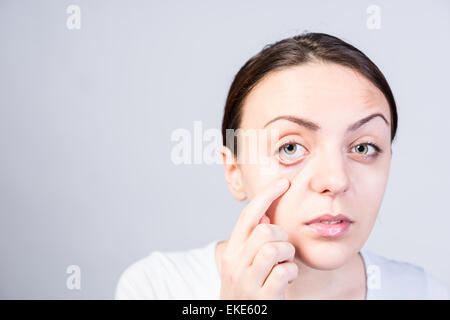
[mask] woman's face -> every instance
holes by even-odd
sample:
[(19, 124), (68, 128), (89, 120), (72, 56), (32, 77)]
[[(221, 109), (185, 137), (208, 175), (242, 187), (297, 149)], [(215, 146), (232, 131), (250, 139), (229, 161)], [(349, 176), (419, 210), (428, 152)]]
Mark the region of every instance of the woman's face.
[[(238, 151), (242, 158), (237, 166), (240, 176), (242, 191), (249, 200), (269, 184), (282, 177), (290, 178), (291, 186), (286, 193), (272, 204), (267, 213), (271, 223), (281, 226), (289, 235), (289, 240), (296, 248), (296, 258), (311, 267), (324, 270), (335, 269), (344, 264), (359, 251), (366, 241), (372, 229), (382, 202), (390, 168), (391, 154), (390, 110), (387, 100), (379, 89), (357, 72), (337, 64), (313, 62), (272, 72), (259, 82), (245, 99), (240, 127), (245, 132), (258, 131), (257, 143), (249, 138), (239, 138)], [(344, 214), (353, 221), (346, 233), (337, 237), (322, 237), (303, 224), (326, 213), (333, 215)], [(381, 114), (362, 122), (358, 121), (374, 114)], [(258, 161), (249, 161), (254, 154), (258, 154)], [(375, 144), (381, 149), (380, 153), (372, 146), (368, 142)]]

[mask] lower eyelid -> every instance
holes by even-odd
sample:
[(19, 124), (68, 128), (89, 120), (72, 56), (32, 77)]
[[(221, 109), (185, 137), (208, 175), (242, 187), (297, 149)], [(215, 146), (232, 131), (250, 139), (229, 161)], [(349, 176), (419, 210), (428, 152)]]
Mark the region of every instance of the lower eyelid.
[(278, 159), (279, 163), (283, 166), (287, 167), (294, 166), (303, 162), (303, 160), (305, 159), (301, 158), (297, 160), (292, 162), (293, 163), (287, 163), (282, 161)]
[[(278, 158), (278, 161), (282, 166), (287, 167), (294, 166), (300, 164), (304, 161), (304, 155), (297, 160), (290, 163), (287, 163), (283, 161)], [(367, 155), (362, 154), (360, 156), (368, 160), (372, 160), (376, 159), (379, 155), (380, 153), (377, 151), (376, 150), (373, 154)]]

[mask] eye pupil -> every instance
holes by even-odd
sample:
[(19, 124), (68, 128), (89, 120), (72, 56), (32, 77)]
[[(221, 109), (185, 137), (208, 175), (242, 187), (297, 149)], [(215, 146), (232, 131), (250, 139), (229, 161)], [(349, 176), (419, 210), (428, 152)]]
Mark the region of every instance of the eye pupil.
[[(364, 145), (360, 145), (358, 146), (357, 147), (359, 153), (359, 151), (364, 152), (364, 151), (367, 147)], [(362, 147), (362, 151), (361, 149)]]
[(283, 146), (279, 148), (278, 153), (279, 153), (278, 157), (281, 163), (283, 163), (287, 164), (287, 163), (291, 164), (296, 160), (301, 158), (302, 154), (302, 148), (303, 148), (301, 144), (294, 142), (286, 142)]
[(296, 149), (294, 144), (289, 144), (284, 147), (285, 149), (285, 151), (289, 152), (287, 153), (292, 153)]

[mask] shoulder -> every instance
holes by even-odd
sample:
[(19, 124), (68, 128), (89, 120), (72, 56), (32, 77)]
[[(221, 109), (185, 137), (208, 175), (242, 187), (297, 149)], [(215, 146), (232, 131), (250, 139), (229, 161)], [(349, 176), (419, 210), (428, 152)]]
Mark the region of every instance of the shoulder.
[(433, 276), (422, 267), (405, 261), (396, 260), (388, 258), (368, 250), (360, 250), (366, 264), (366, 269), (368, 293), (368, 299), (449, 299), (447, 287), (443, 283)]
[(440, 280), (437, 278), (432, 274), (426, 271), (425, 270), (425, 274), (427, 285), (428, 299), (444, 299), (449, 300), (450, 298), (450, 292), (449, 287)]
[(120, 300), (125, 299), (155, 299), (157, 295), (155, 291), (159, 277), (161, 263), (160, 260), (160, 252), (152, 252), (150, 255), (135, 262), (124, 270), (119, 279), (116, 289), (115, 298)]
[(215, 262), (215, 245), (218, 241), (213, 241), (204, 246), (198, 248), (181, 251), (154, 251), (148, 256), (139, 260), (126, 268), (120, 277), (116, 288), (115, 299), (194, 299), (207, 298), (212, 299), (217, 286), (218, 275)]

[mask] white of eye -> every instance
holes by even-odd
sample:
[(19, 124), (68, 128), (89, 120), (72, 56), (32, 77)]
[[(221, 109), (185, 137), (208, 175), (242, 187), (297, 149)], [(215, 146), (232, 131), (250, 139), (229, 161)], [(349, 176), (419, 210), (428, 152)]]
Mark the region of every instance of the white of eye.
[[(370, 155), (377, 151), (375, 148), (375, 147), (368, 143), (363, 143), (358, 145), (353, 148), (356, 152), (356, 153), (364, 155)], [(362, 147), (360, 146), (366, 146), (366, 149), (372, 148), (375, 151), (371, 153), (368, 152), (368, 151), (365, 153), (361, 153), (357, 151), (356, 151), (358, 147)]]
[(299, 157), (303, 154), (301, 149), (305, 149), (299, 144), (295, 143), (290, 143), (283, 145), (280, 149), (279, 153), (281, 158), (289, 161), (290, 160), (295, 159)]

